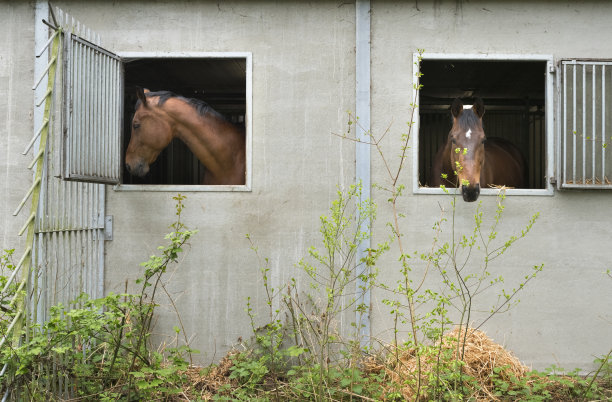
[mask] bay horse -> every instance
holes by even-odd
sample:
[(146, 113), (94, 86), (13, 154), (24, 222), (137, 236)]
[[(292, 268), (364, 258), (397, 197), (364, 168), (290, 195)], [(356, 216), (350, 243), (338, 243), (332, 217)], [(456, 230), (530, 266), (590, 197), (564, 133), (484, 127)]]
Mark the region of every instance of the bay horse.
[(173, 139), (177, 138), (186, 144), (205, 168), (202, 184), (213, 185), (236, 185), (245, 184), (245, 133), (204, 102), (198, 99), (185, 98), (168, 91), (151, 92), (148, 90), (138, 89), (136, 106), (131, 128), (131, 138), (126, 151), (125, 164), (129, 173), (141, 177), (148, 173), (150, 165), (155, 161), (162, 150), (168, 146)]
[(460, 186), (463, 200), (467, 202), (472, 202), (478, 199), (481, 187), (495, 186), (518, 187), (526, 187), (526, 165), (522, 154), (518, 148), (509, 141), (499, 138), (487, 138), (482, 125), (482, 120), (485, 110), (482, 100), (478, 97), (471, 109), (465, 109), (461, 100), (457, 98), (452, 102), (451, 109), (453, 124), (445, 144), (436, 154), (432, 168), (432, 175), (429, 181), (430, 185), (435, 186), (445, 185), (456, 187)]

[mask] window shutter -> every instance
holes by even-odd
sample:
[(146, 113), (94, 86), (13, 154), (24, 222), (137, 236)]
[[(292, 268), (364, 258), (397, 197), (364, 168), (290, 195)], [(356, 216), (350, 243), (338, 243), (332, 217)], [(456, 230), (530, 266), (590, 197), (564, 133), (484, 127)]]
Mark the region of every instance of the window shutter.
[(66, 33), (64, 37), (64, 105), (65, 109), (63, 155), (63, 178), (69, 180), (104, 183), (120, 183), (121, 132), (123, 92), (122, 64), (118, 56), (72, 33)]
[(562, 73), (561, 98), (562, 118), (560, 123), (561, 147), (560, 163), (561, 167), (561, 188), (612, 189), (612, 61), (586, 61), (566, 60), (561, 62)]

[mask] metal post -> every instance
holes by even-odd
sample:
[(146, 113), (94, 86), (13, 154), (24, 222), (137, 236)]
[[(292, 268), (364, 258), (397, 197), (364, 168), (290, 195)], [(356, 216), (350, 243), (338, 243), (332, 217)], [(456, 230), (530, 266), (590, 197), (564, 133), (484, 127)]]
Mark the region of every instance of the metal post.
[[(359, 119), (356, 130), (357, 139), (364, 142), (356, 142), (356, 182), (362, 189), (359, 203), (370, 199), (371, 172), (370, 167), (370, 111), (370, 0), (357, 0), (356, 5), (356, 115)], [(358, 296), (357, 304), (366, 306), (365, 313), (357, 311), (356, 320), (361, 345), (362, 349), (370, 345), (370, 291), (367, 283), (357, 277), (356, 292)], [(361, 259), (367, 257), (367, 251), (370, 247), (370, 241), (369, 237), (358, 245), (356, 264), (360, 264)], [(370, 233), (370, 222), (366, 221), (358, 230)], [(358, 274), (368, 274), (369, 267), (364, 264)]]

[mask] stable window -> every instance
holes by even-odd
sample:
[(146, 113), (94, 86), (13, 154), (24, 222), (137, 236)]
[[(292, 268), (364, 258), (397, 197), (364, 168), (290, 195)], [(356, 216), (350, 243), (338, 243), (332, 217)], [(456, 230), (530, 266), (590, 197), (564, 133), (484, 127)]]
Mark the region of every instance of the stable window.
[[(414, 192), (440, 194), (441, 189), (431, 185), (432, 165), (437, 152), (446, 142), (452, 123), (450, 106), (455, 98), (460, 98), (464, 104), (471, 104), (475, 98), (483, 99), (485, 110), (483, 125), (487, 138), (497, 137), (512, 142), (521, 152), (527, 168), (527, 184), (524, 188), (508, 189), (506, 194), (552, 194), (551, 182), (553, 161), (552, 132), (552, 58), (547, 56), (465, 55), (423, 54), (420, 60), (415, 54), (415, 66), (422, 75), (420, 79), (422, 86), (418, 94), (418, 115), (415, 120), (414, 143)], [(497, 194), (497, 190), (483, 188), (480, 194)]]
[[(62, 147), (63, 179), (117, 184), (115, 190), (132, 191), (188, 191), (201, 190), (224, 191), (249, 191), (251, 186), (251, 54), (246, 52), (182, 53), (129, 53), (116, 55), (74, 34), (64, 34), (63, 66), (64, 70), (64, 141)], [(132, 118), (134, 114), (138, 87), (156, 91), (169, 91), (185, 98), (204, 102), (244, 133), (245, 162), (244, 184), (201, 185), (206, 174), (204, 167), (185, 144), (175, 139), (161, 153), (150, 167), (149, 173), (142, 178), (130, 175), (125, 168), (125, 152), (130, 139)]]
[(245, 131), (247, 168), (245, 186), (235, 185), (201, 186), (205, 173), (203, 165), (184, 143), (175, 138), (160, 154), (147, 175), (140, 177), (129, 174), (123, 162), (122, 185), (117, 188), (123, 190), (160, 190), (165, 191), (206, 189), (211, 190), (237, 190), (250, 189), (250, 54), (240, 53), (227, 53), (179, 55), (166, 54), (161, 57), (132, 53), (120, 55), (124, 61), (124, 94), (125, 104), (123, 116), (123, 150), (126, 150), (130, 139), (131, 125), (137, 99), (137, 88), (146, 88), (152, 91), (169, 91), (186, 98), (197, 99), (205, 102), (232, 123)]

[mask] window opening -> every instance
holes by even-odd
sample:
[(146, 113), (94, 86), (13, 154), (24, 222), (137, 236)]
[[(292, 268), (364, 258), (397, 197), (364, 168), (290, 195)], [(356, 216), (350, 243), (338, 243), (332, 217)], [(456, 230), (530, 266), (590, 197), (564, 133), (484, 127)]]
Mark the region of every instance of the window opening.
[(475, 60), (451, 58), (445, 59), (440, 58), (430, 59), (422, 58), (420, 66), (422, 88), (419, 93), (418, 180), (421, 187), (431, 187), (432, 164), (438, 150), (446, 142), (452, 123), (450, 106), (455, 98), (460, 98), (464, 104), (472, 104), (476, 98), (481, 98), (486, 106), (482, 124), (487, 138), (497, 137), (511, 142), (519, 148), (527, 165), (528, 174), (527, 189), (546, 189), (546, 76), (547, 60)]
[(125, 152), (130, 140), (132, 119), (134, 115), (138, 88), (145, 88), (151, 91), (169, 91), (185, 98), (197, 99), (205, 102), (229, 121), (243, 130), (246, 128), (247, 114), (247, 59), (243, 57), (205, 58), (142, 58), (126, 62), (124, 66), (124, 100), (122, 172), (122, 184), (189, 185), (201, 185), (204, 179), (205, 169), (198, 159), (182, 141), (175, 139), (164, 149), (152, 165), (147, 175), (140, 177), (130, 174), (125, 167)]

